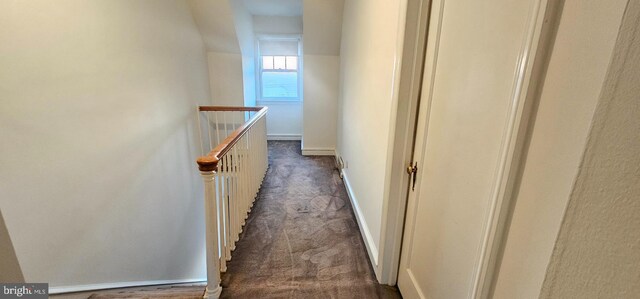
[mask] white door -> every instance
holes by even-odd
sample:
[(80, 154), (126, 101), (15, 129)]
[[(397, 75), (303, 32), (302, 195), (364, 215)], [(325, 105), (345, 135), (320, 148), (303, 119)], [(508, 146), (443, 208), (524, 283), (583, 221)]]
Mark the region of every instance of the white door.
[(525, 104), (530, 98), (527, 93), (531, 81), (535, 55), (538, 50), (546, 4), (546, 0), (433, 0), (432, 5), (414, 158), (417, 163), (417, 179), (415, 190), (410, 192), (402, 248), (398, 285), (404, 298), (454, 299), (461, 298), (481, 298), (486, 296), (486, 282), (490, 277), (490, 257), (493, 250), (492, 244), (499, 226), (498, 221), (507, 183), (519, 138), (518, 131), (525, 122), (528, 111)]

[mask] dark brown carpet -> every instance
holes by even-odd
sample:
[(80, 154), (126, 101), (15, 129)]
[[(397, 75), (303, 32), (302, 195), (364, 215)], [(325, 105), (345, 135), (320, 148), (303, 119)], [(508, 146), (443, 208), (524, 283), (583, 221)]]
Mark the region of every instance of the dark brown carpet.
[(396, 288), (379, 285), (369, 264), (365, 246), (362, 240), (344, 185), (338, 174), (333, 157), (305, 157), (301, 155), (300, 142), (292, 141), (269, 141), (269, 170), (239, 242), (222, 280), (224, 298), (401, 298)]
[[(338, 174), (333, 157), (305, 157), (301, 155), (300, 142), (290, 141), (269, 141), (269, 170), (239, 242), (222, 280), (222, 298), (401, 298), (396, 288), (378, 284), (368, 260), (367, 253), (344, 186)], [(204, 286), (165, 286), (134, 288), (97, 292), (90, 299), (125, 298), (201, 298), (204, 291)]]

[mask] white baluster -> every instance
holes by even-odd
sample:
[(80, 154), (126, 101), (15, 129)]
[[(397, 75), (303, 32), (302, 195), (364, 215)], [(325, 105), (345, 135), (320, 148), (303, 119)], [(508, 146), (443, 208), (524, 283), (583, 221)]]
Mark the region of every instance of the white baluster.
[(236, 199), (238, 208), (238, 212), (240, 217), (239, 226), (239, 234), (241, 234), (243, 230), (243, 226), (245, 222), (244, 218), (243, 197), (241, 185), (241, 172), (240, 174), (241, 161), (239, 148), (240, 146), (239, 142), (234, 145), (233, 149), (233, 153), (235, 162), (234, 167), (234, 178), (235, 182), (234, 187), (237, 193)]
[(236, 169), (237, 165), (237, 157), (235, 149), (235, 144), (231, 150), (231, 156), (230, 185), (231, 183), (230, 189), (233, 195), (230, 199), (234, 202), (234, 210), (237, 220), (235, 229), (234, 234), (234, 242), (237, 242), (239, 239), (239, 235), (241, 231), (240, 222), (239, 212), (238, 197)]
[[(256, 194), (258, 186), (257, 178), (259, 171), (259, 156), (257, 151), (259, 150), (259, 146), (257, 142), (258, 141), (257, 136), (258, 132), (260, 131), (258, 127), (260, 123), (256, 123), (256, 125), (252, 132), (251, 141), (252, 150), (251, 154), (252, 158), (252, 164), (253, 162), (252, 168), (255, 171), (252, 171), (252, 194)], [(257, 195), (254, 195), (252, 200), (256, 200), (255, 199)]]
[(216, 185), (215, 183), (218, 206), (220, 208), (218, 217), (219, 223), (219, 229), (220, 259), (220, 271), (224, 273), (227, 269), (226, 263), (227, 259), (227, 237), (226, 233), (227, 227), (226, 221), (227, 217), (226, 209), (227, 210), (225, 198), (223, 194), (222, 183), (222, 178), (219, 173), (216, 173)]
[(249, 163), (248, 152), (248, 135), (244, 135), (242, 141), (243, 147), (243, 180), (244, 182), (243, 187), (245, 195), (245, 209), (249, 214), (250, 210), (250, 204), (251, 200), (249, 190), (249, 186), (248, 182), (249, 174), (251, 170)]
[[(216, 136), (217, 144), (220, 144), (220, 125), (218, 119), (218, 113), (220, 112), (213, 112), (214, 114), (216, 126)], [(213, 147), (212, 148), (213, 150)]]
[[(226, 262), (231, 260), (233, 251), (242, 232), (258, 194), (268, 167), (268, 153), (266, 133), (266, 118), (263, 114), (227, 152), (219, 161), (217, 171), (202, 171), (201, 174), (205, 182), (205, 194), (207, 258), (207, 268), (208, 282), (205, 298), (218, 298), (221, 292), (220, 279), (220, 271), (225, 272), (227, 268)], [(218, 111), (212, 115), (205, 112), (210, 148), (215, 148), (214, 141), (220, 142), (227, 136), (255, 114), (254, 112), (244, 112), (238, 113)], [(212, 120), (215, 120), (215, 132), (211, 132)], [(222, 113), (223, 126), (219, 121), (219, 113)], [(231, 117), (231, 130), (226, 120)], [(203, 132), (199, 132), (201, 137)]]
[[(238, 167), (237, 171), (239, 196), (239, 202), (240, 210), (243, 211), (243, 215), (245, 212), (245, 205), (246, 195), (244, 187), (245, 182), (244, 178), (245, 166), (244, 164), (245, 162), (243, 154), (244, 149), (243, 148), (243, 142), (244, 136), (240, 138), (240, 139), (236, 145), (238, 158)], [(244, 226), (245, 221), (241, 222)]]
[(235, 227), (234, 202), (232, 199), (230, 184), (230, 166), (231, 158), (228, 152), (225, 156), (225, 161), (224, 168), (225, 166), (226, 177), (225, 186), (227, 194), (227, 201), (229, 205), (230, 225), (229, 242), (230, 250), (233, 251), (234, 249), (234, 244), (235, 236), (234, 238), (235, 231)]
[(218, 235), (218, 221), (217, 216), (218, 212), (216, 198), (215, 172), (211, 171), (212, 172), (201, 172), (201, 176), (203, 177), (205, 188), (205, 206), (206, 240), (207, 281), (207, 285), (204, 298), (219, 298), (222, 290), (220, 283), (219, 252)]
[(197, 122), (198, 132), (200, 139), (201, 156), (203, 156), (207, 153), (204, 150), (203, 138), (202, 133), (201, 114), (199, 107), (196, 112), (197, 118)]
[(248, 135), (248, 145), (249, 149), (248, 152), (248, 156), (250, 163), (251, 171), (249, 174), (248, 182), (249, 186), (248, 188), (250, 193), (249, 192), (249, 197), (253, 199), (254, 195), (254, 191), (255, 185), (254, 183), (255, 179), (254, 175), (255, 173), (255, 157), (254, 153), (255, 151), (254, 136), (253, 136), (255, 131), (253, 127), (249, 130)]
[[(232, 234), (232, 219), (233, 219), (231, 203), (228, 196), (225, 198), (226, 208), (227, 206), (226, 223), (227, 227), (225, 232), (227, 240), (226, 255), (226, 260), (229, 261), (233, 258), (232, 257), (231, 252), (233, 247)], [(227, 188), (227, 184), (225, 184), (225, 188)]]
[(248, 164), (247, 153), (246, 135), (244, 135), (242, 141), (242, 173), (243, 181), (244, 203), (243, 201), (244, 210), (248, 213), (249, 213), (248, 204), (249, 200), (249, 196), (250, 196), (247, 188), (248, 184), (247, 179), (247, 175), (250, 171), (250, 168)]
[(209, 113), (205, 112), (205, 115), (207, 123), (207, 127), (209, 143), (210, 147), (209, 146), (209, 151), (210, 151), (214, 148), (213, 141), (211, 134), (211, 126), (212, 126), (211, 122), (209, 118)]
[(225, 233), (226, 240), (226, 256), (225, 254), (226, 261), (230, 261), (232, 257), (231, 252), (233, 247), (232, 234), (232, 222), (233, 220), (231, 203), (229, 195), (228, 180), (228, 156), (225, 155), (221, 161), (223, 171), (225, 175), (223, 180), (222, 187), (224, 190), (224, 197), (223, 199), (226, 205), (227, 209), (226, 220), (225, 219), (227, 225)]
[(268, 145), (266, 137), (267, 132), (266, 123), (266, 118), (264, 115), (261, 120), (262, 126), (262, 132), (261, 136), (262, 140), (263, 147), (262, 145), (263, 151), (263, 166), (262, 181), (268, 169)]
[(259, 184), (258, 189), (261, 187), (263, 180), (266, 168), (265, 159), (265, 140), (264, 135), (266, 134), (264, 130), (263, 124), (263, 118), (261, 118), (259, 122), (259, 127), (257, 128), (261, 129), (260, 133), (256, 135), (258, 135), (259, 142), (260, 146), (260, 162), (261, 162), (258, 169), (258, 179), (259, 181), (258, 186)]
[(258, 131), (259, 133), (258, 125), (260, 124), (256, 124), (256, 128), (252, 133), (252, 144), (254, 148), (253, 152), (254, 160), (254, 167), (255, 171), (253, 173), (253, 197), (256, 198), (259, 187), (259, 172), (260, 174), (259, 167), (259, 163), (260, 159), (259, 158), (260, 148), (258, 140)]

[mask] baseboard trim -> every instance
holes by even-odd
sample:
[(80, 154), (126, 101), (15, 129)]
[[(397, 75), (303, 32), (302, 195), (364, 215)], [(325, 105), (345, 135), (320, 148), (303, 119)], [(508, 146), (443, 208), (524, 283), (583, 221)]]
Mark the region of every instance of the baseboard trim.
[(161, 285), (170, 284), (193, 283), (206, 283), (206, 279), (200, 278), (193, 279), (171, 280), (159, 280), (143, 281), (121, 282), (94, 284), (81, 285), (67, 286), (49, 287), (49, 294), (57, 294), (100, 290), (122, 288), (132, 287), (147, 286)]
[(378, 250), (374, 242), (371, 234), (363, 214), (359, 207), (357, 198), (356, 198), (348, 178), (346, 172), (342, 171), (343, 178), (348, 196), (351, 202), (361, 234), (364, 240), (365, 245), (368, 252), (369, 257), (377, 279), (380, 281), (380, 275), (378, 267)]
[(303, 148), (302, 151), (302, 155), (305, 156), (335, 156), (336, 154), (335, 148)]
[(302, 140), (302, 136), (299, 134), (267, 134), (267, 140), (273, 140), (292, 141), (298, 141)]

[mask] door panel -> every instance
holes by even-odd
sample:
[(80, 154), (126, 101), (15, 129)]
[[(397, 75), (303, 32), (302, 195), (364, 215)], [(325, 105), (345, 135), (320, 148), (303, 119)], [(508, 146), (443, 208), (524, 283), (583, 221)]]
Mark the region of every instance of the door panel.
[(513, 108), (517, 104), (527, 67), (532, 28), (539, 24), (541, 0), (460, 0), (456, 1), (434, 0), (427, 44), (426, 62), (414, 160), (419, 163), (416, 190), (410, 193), (407, 211), (398, 283), (404, 298), (456, 299), (476, 297), (474, 293), (489, 218), (507, 140), (507, 135), (518, 110)]

